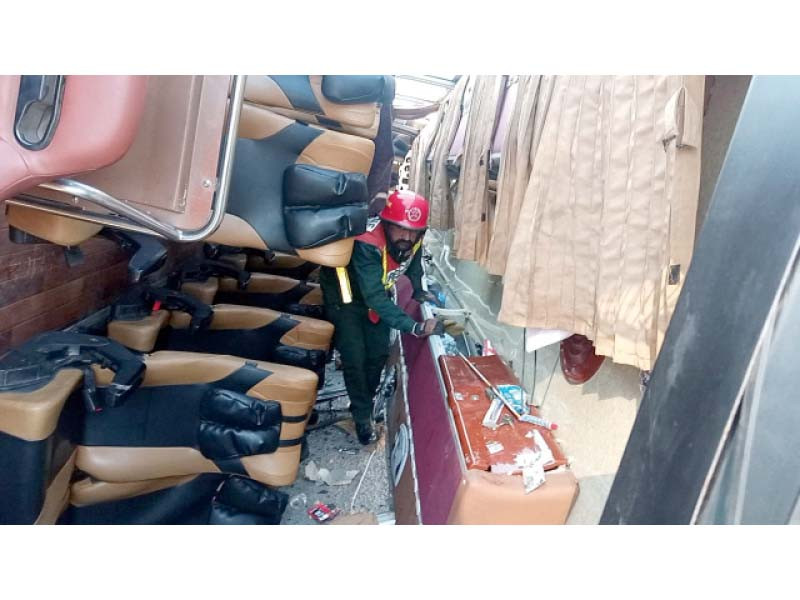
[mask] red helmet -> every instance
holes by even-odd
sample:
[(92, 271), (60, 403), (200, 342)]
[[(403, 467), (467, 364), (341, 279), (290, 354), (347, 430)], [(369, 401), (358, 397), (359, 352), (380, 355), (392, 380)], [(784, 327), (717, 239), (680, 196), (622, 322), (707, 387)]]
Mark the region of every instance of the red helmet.
[(391, 193), (387, 199), (385, 206), (379, 215), (382, 220), (410, 230), (421, 231), (427, 228), (429, 209), (428, 201), (422, 196), (407, 190), (399, 190)]

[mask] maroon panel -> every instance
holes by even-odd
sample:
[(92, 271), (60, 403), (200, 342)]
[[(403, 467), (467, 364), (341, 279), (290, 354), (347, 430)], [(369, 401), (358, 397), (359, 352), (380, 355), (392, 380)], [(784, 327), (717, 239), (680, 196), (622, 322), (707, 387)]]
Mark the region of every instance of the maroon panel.
[[(395, 394), (390, 406), (386, 421), (387, 427), (387, 451), (390, 451), (390, 479), (394, 485), (394, 505), (395, 521), (397, 525), (418, 524), (415, 465), (411, 462), (411, 452), (409, 448), (404, 454), (398, 442), (399, 435), (402, 430), (407, 436), (408, 415), (404, 398), (405, 390), (403, 378), (398, 378)], [(393, 346), (388, 363), (393, 366), (399, 362), (399, 344)]]
[[(403, 335), (403, 347), (409, 376), (408, 397), (423, 524), (445, 524), (463, 473), (459, 459), (460, 446), (453, 436), (446, 405), (437, 375), (437, 367), (427, 341), (410, 335)], [(410, 282), (404, 277), (398, 281), (398, 304), (406, 309), (414, 319), (421, 319), (418, 303), (410, 300), (411, 290)]]

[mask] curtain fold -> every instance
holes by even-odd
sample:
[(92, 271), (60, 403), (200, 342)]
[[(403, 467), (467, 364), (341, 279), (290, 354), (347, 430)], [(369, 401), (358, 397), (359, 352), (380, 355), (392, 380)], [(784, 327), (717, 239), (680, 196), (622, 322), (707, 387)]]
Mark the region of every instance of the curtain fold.
[(453, 194), (451, 190), (450, 179), (447, 168), (447, 161), (463, 112), (463, 105), (469, 77), (463, 75), (444, 101), (441, 111), (441, 123), (431, 149), (431, 158), (429, 174), (430, 178), (429, 196), (427, 196), (431, 206), (429, 221), (432, 229), (451, 229), (454, 225), (454, 219)]
[(455, 201), (455, 226), (456, 232), (454, 249), (456, 258), (483, 262), (489, 245), (488, 210), (487, 200), (489, 159), (496, 120), (504, 88), (505, 78), (501, 76), (491, 75), (487, 76), (477, 76), (467, 123), (464, 150)]
[(504, 275), (509, 246), (510, 236), (516, 225), (530, 178), (533, 162), (541, 135), (543, 125), (552, 93), (554, 77), (550, 76), (532, 75), (519, 76), (518, 90), (506, 140), (501, 153), (501, 161), (498, 175), (496, 205), (493, 225), (489, 248), (484, 266), (491, 275)]
[(428, 122), (415, 139), (412, 145), (409, 175), (409, 188), (413, 191), (427, 198), (430, 192), (429, 181), (430, 181), (427, 160), (433, 142), (439, 129), (441, 113), (438, 112), (433, 114)]

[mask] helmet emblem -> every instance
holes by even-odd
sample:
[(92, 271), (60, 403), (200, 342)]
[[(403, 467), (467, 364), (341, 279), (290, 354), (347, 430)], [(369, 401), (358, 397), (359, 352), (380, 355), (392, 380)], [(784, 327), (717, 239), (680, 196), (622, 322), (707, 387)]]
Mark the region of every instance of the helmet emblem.
[(407, 219), (412, 222), (416, 222), (420, 220), (422, 215), (421, 210), (417, 207), (412, 207), (406, 210), (406, 215)]

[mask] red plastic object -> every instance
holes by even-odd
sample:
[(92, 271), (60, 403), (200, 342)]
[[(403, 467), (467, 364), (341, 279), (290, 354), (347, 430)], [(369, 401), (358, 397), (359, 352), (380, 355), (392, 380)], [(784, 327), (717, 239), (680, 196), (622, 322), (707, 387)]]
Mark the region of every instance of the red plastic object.
[(560, 347), (560, 359), (562, 371), (567, 382), (573, 385), (583, 384), (593, 377), (601, 367), (605, 357), (596, 354), (594, 344), (585, 336), (576, 334), (562, 341)]
[(339, 514), (340, 510), (334, 506), (329, 506), (320, 502), (316, 502), (307, 512), (310, 518), (317, 522), (322, 523), (329, 521), (336, 517)]

